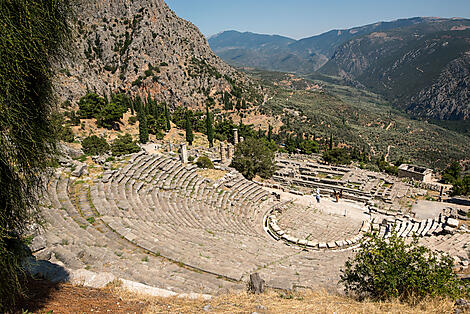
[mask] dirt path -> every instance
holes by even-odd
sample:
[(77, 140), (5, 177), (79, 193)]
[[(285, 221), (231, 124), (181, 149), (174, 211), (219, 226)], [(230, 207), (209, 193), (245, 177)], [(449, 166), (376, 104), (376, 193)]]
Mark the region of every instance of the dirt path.
[(97, 289), (73, 286), (69, 284), (55, 284), (44, 281), (36, 281), (30, 280), (28, 289), (31, 298), (21, 303), (17, 311), (21, 313), (23, 309), (35, 313), (51, 312), (54, 313), (142, 313), (148, 304), (141, 301), (124, 301), (109, 291), (101, 289)]

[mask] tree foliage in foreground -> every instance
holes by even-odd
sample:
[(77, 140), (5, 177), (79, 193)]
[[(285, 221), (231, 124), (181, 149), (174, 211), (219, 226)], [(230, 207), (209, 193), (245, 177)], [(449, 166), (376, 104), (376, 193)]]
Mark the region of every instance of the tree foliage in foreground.
[(274, 173), (276, 168), (274, 158), (275, 156), (273, 151), (269, 149), (268, 145), (264, 139), (257, 139), (250, 137), (243, 142), (238, 144), (236, 148), (231, 166), (238, 170), (241, 173), (248, 179), (251, 180), (257, 175), (263, 178), (270, 178)]
[(427, 296), (436, 297), (446, 297), (455, 298), (468, 295), (469, 291), (453, 271), (453, 260), (448, 256), (439, 255), (427, 248), (417, 244), (417, 237), (410, 244), (406, 244), (404, 239), (397, 237), (396, 233), (388, 239), (382, 239), (375, 233), (366, 235), (361, 244), (360, 250), (355, 257), (347, 261), (341, 275), (341, 281), (345, 286), (346, 292), (355, 294), (360, 298), (370, 298), (374, 300), (381, 301), (398, 298), (402, 301), (412, 302), (416, 298), (422, 298)]
[(23, 292), (21, 281), (21, 261), (24, 254), (20, 241), (28, 225), (37, 218), (37, 207), (42, 185), (42, 176), (55, 149), (55, 134), (50, 119), (54, 101), (51, 84), (51, 61), (69, 39), (68, 15), (70, 11), (67, 0), (1, 0), (0, 6), (0, 160), (0, 312), (8, 312), (15, 304), (19, 295)]

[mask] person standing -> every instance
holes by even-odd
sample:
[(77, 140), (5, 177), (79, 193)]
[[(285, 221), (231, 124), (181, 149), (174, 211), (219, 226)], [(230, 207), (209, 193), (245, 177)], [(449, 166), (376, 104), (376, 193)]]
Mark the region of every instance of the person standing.
[(320, 203), (321, 196), (320, 191), (320, 190), (321, 189), (317, 188), (316, 193), (316, 197), (317, 203)]

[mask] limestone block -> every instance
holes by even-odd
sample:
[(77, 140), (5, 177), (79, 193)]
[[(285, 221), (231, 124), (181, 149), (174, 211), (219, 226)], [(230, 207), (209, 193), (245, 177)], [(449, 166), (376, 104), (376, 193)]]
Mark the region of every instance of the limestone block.
[(459, 225), (459, 221), (456, 219), (452, 218), (448, 218), (447, 221), (447, 225), (453, 228), (457, 228)]

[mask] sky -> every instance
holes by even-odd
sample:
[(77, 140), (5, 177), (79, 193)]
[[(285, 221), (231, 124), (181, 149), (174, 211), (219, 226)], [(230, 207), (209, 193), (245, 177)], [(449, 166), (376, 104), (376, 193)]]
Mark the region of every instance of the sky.
[(164, 0), (178, 16), (190, 21), (198, 27), (206, 37), (227, 30), (247, 31), (265, 34), (276, 34), (298, 39), (313, 36), (334, 29), (344, 29), (374, 23), (380, 21), (389, 21), (401, 18), (421, 16), (444, 17), (461, 17), (470, 18), (470, 0), (320, 0), (197, 0)]

